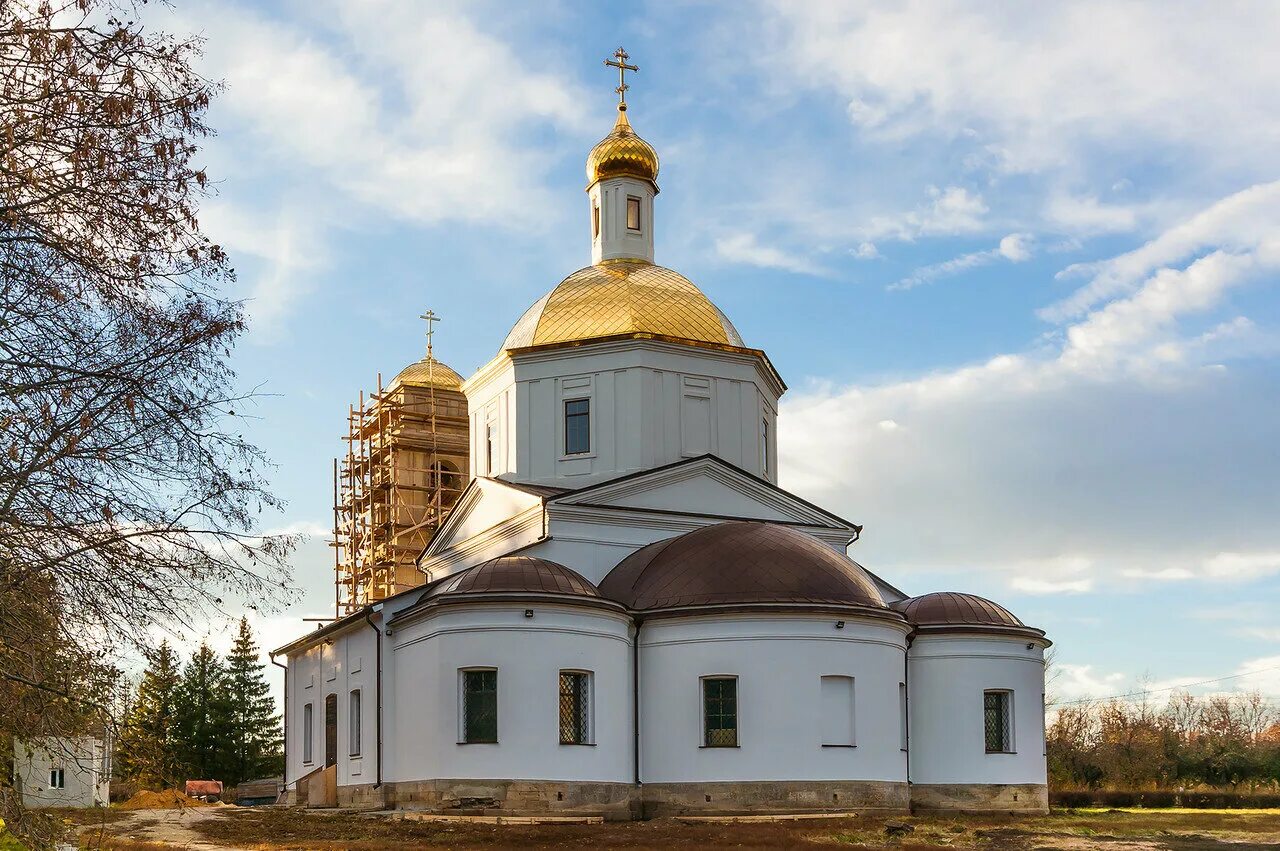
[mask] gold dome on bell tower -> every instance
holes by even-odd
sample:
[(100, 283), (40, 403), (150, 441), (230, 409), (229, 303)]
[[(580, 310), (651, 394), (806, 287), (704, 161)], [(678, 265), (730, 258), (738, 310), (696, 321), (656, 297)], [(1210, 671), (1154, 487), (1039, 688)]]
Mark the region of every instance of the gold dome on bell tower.
[(628, 63), (629, 56), (621, 46), (615, 51), (613, 60), (605, 59), (604, 64), (618, 69), (619, 75), (617, 116), (613, 130), (593, 147), (587, 158), (586, 167), (588, 189), (600, 180), (618, 177), (633, 177), (653, 183), (654, 194), (658, 191), (656, 181), (659, 169), (659, 158), (653, 147), (635, 133), (628, 119), (625, 94), (629, 87), (625, 82), (625, 72), (639, 70), (637, 66)]

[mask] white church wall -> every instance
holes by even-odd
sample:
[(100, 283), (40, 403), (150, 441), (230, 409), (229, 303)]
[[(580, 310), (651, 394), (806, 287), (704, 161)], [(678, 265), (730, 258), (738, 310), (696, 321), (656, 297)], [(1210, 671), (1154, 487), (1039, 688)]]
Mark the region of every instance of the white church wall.
[[(376, 782), (377, 639), (371, 627), (362, 621), (348, 629), (328, 637), (307, 650), (289, 657), (288, 711), (287, 724), (288, 748), (286, 776), (290, 789), (298, 778), (325, 765), (326, 698), (331, 694), (336, 695), (337, 741), (336, 764), (338, 786)], [(353, 748), (351, 693), (360, 690), (359, 748)], [(307, 760), (305, 708), (309, 703), (312, 707), (310, 760)]]
[[(589, 214), (595, 216), (594, 208), (599, 210), (599, 231), (592, 236), (592, 263), (597, 264), (603, 260), (627, 258), (654, 261), (653, 217), (655, 192), (652, 184), (647, 181), (629, 177), (616, 177), (599, 181), (592, 185), (588, 191), (591, 207)], [(627, 228), (627, 201), (628, 197), (640, 199), (640, 228), (636, 230)]]
[[(633, 778), (629, 622), (626, 617), (596, 610), (533, 603), (509, 605), (449, 606), (403, 626), (396, 626), (392, 637), (395, 691), (387, 706), (391, 720), (386, 740), (397, 743), (388, 755), (386, 781), (409, 781), (433, 779), (525, 779), (606, 782), (628, 782)], [(498, 744), (460, 744), (459, 669), (492, 667), (498, 671)], [(589, 671), (592, 675), (592, 722), (594, 746), (559, 744), (559, 672), (563, 670)], [(534, 610), (533, 618), (524, 617), (525, 608)]]
[[(641, 778), (647, 783), (782, 780), (864, 780), (905, 782), (907, 758), (901, 748), (899, 687), (904, 675), (905, 625), (846, 619), (842, 630), (834, 626), (839, 617), (731, 616), (646, 621), (641, 630)], [(701, 677), (732, 674), (738, 678), (739, 748), (703, 747)], [(822, 676), (853, 677), (854, 747), (823, 747), (823, 725)]]
[[(766, 471), (762, 440), (769, 443), (768, 459), (776, 459), (776, 406), (782, 390), (757, 357), (653, 341), (630, 340), (521, 354), (509, 361), (501, 356), (465, 384), (472, 416), (473, 475), (510, 475), (520, 481), (576, 488), (710, 452), (755, 475), (776, 481), (776, 460), (770, 460)], [(590, 401), (590, 451), (570, 455), (565, 452), (563, 404), (572, 398)], [(486, 427), (496, 422), (503, 463), (494, 473), (485, 473)]]
[[(985, 637), (945, 635), (918, 635), (909, 652), (909, 674), (911, 781), (917, 784), (1046, 784), (1043, 696), (1044, 692), (1044, 642), (1025, 638)], [(1007, 690), (1012, 693), (1013, 753), (986, 753), (984, 733), (983, 697), (984, 690)]]

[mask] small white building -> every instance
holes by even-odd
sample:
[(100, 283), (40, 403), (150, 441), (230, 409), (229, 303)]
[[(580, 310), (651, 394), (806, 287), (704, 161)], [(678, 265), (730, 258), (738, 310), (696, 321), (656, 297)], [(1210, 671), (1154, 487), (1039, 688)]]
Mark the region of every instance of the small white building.
[(1043, 712), (1045, 635), (987, 599), (948, 593), (911, 597), (848, 558), (862, 528), (777, 487), (776, 416), (785, 385), (763, 351), (747, 346), (728, 318), (686, 277), (654, 263), (653, 230), (659, 158), (633, 131), (622, 103), (613, 131), (593, 149), (587, 163), (592, 264), (571, 274), (522, 314), (493, 360), (463, 384), (470, 416), (470, 483), (417, 561), (427, 585), (401, 592), (286, 645), (286, 789), (299, 802), (515, 812), (599, 812), (618, 819), (688, 812), (1047, 808)]
[(52, 807), (81, 807), (108, 806), (111, 769), (110, 749), (103, 739), (92, 736), (74, 737), (45, 737), (28, 740), (14, 740), (14, 783), (22, 798), (23, 805), (29, 808)]

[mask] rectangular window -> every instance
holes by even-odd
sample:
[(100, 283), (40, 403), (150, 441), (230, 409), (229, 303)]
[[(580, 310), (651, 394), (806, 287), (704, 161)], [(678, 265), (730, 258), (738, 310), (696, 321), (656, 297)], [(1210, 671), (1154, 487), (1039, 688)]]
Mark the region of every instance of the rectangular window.
[(627, 199), (627, 229), (633, 231), (639, 231), (641, 228), (640, 213), (641, 207), (641, 199), (630, 195)]
[(361, 691), (357, 689), (350, 692), (349, 699), (349, 756), (358, 757), (362, 752), (362, 719), (361, 715), (362, 705)]
[(767, 418), (762, 420), (761, 439), (761, 452), (762, 476), (767, 477), (769, 473), (770, 464), (769, 449), (769, 423)]
[(497, 670), (463, 670), (462, 675), (462, 691), (463, 741), (467, 743), (494, 743), (498, 742), (497, 727)]
[(497, 467), (497, 426), (495, 422), (490, 422), (486, 424), (486, 444), (485, 449), (486, 465), (486, 473), (492, 475)]
[(559, 675), (559, 724), (561, 744), (590, 744), (590, 674), (586, 672), (561, 671)]
[(822, 746), (849, 747), (855, 745), (854, 690), (854, 678), (847, 676), (833, 676), (821, 676), (820, 691), (820, 703), (822, 722)]
[(909, 735), (908, 702), (907, 685), (904, 683), (899, 683), (899, 705), (900, 727), (900, 748), (904, 751), (908, 750)]
[(984, 691), (984, 727), (986, 752), (991, 753), (1012, 753), (1011, 708), (1011, 692), (1000, 690)]
[(738, 747), (737, 700), (737, 677), (708, 677), (703, 679), (704, 743), (706, 747)]
[(309, 703), (304, 705), (303, 710), (303, 732), (302, 736), (303, 744), (303, 762), (309, 764), (313, 762), (313, 704)]
[(582, 454), (590, 451), (590, 399), (579, 399), (565, 401), (565, 454)]
[(598, 238), (600, 231), (600, 210), (598, 202), (593, 203), (592, 211), (593, 227), (593, 238)]
[(50, 770), (49, 775), (49, 789), (63, 789), (65, 784), (64, 771), (60, 768), (55, 768)]

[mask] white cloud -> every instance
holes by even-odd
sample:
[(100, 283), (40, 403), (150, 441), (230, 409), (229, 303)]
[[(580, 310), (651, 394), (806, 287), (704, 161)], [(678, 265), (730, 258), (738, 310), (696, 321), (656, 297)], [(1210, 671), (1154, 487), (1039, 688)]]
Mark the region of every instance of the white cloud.
[(1055, 194), (1050, 197), (1044, 212), (1044, 219), (1049, 225), (1075, 233), (1088, 233), (1127, 232), (1135, 229), (1139, 221), (1138, 209), (1131, 205), (1111, 205), (1103, 203), (1093, 196), (1078, 196)]
[[(858, 554), (870, 565), (886, 571), (946, 571), (961, 565), (1003, 576), (1011, 589), (1028, 593), (1082, 592), (1195, 578), (1248, 580), (1280, 572), (1280, 530), (1274, 522), (1280, 458), (1274, 451), (1274, 435), (1280, 432), (1280, 402), (1263, 373), (1223, 367), (1251, 323), (1233, 320), (1188, 336), (1180, 326), (1219, 307), (1230, 289), (1280, 270), (1279, 206), (1265, 222), (1254, 223), (1252, 243), (1233, 235), (1231, 251), (1212, 246), (1178, 266), (1156, 266), (1121, 297), (1114, 297), (1066, 329), (1061, 342), (907, 380), (841, 389), (819, 384), (785, 399), (780, 430), (783, 484), (867, 526)], [(877, 426), (886, 420), (904, 426), (891, 432)], [(1167, 232), (1147, 245), (1169, 243)]]
[(859, 230), (865, 241), (884, 239), (913, 240), (923, 236), (956, 235), (980, 231), (984, 226), (983, 217), (988, 211), (988, 207), (980, 194), (958, 186), (949, 186), (944, 188), (932, 187), (928, 189), (929, 201), (908, 212), (892, 216), (875, 216)]
[(881, 257), (876, 245), (872, 242), (868, 241), (863, 241), (854, 249), (850, 251), (856, 259), (864, 260), (877, 259)]
[(720, 258), (732, 262), (764, 268), (777, 269), (804, 274), (815, 275), (824, 274), (820, 268), (805, 258), (774, 247), (761, 245), (752, 233), (737, 233), (718, 238), (715, 242), (716, 253)]
[(846, 98), (850, 120), (863, 132), (891, 143), (924, 134), (950, 138), (969, 133), (998, 155), (1005, 169), (1028, 171), (1077, 162), (1100, 146), (1143, 153), (1155, 142), (1192, 151), (1203, 160), (1227, 167), (1245, 160), (1271, 168), (1271, 147), (1256, 140), (1280, 138), (1280, 88), (1270, 84), (1280, 69), (1274, 45), (1280, 35), (1280, 8), (1265, 2), (1209, 15), (1195, 6), (1174, 10), (1159, 2), (1115, 4), (1101, 0), (1044, 7), (1034, 15), (1011, 15), (1002, 7), (930, 0), (884, 5), (776, 1), (766, 4), (758, 54), (771, 75)]
[(889, 285), (888, 290), (905, 290), (976, 267), (984, 266), (1001, 259), (1016, 263), (1028, 260), (1033, 256), (1032, 238), (1025, 234), (1011, 234), (1002, 238), (998, 246), (989, 250), (968, 253), (946, 261), (917, 269), (912, 274)]
[(1125, 679), (1125, 675), (1121, 673), (1101, 673), (1092, 665), (1056, 663), (1051, 672), (1052, 686), (1060, 699), (1104, 698), (1119, 692)]

